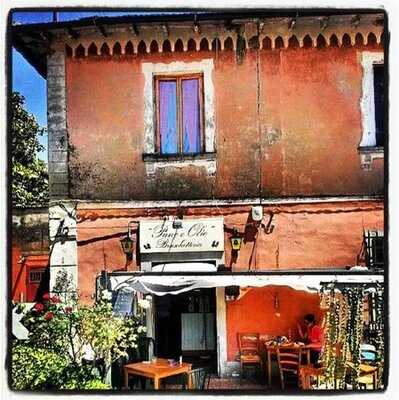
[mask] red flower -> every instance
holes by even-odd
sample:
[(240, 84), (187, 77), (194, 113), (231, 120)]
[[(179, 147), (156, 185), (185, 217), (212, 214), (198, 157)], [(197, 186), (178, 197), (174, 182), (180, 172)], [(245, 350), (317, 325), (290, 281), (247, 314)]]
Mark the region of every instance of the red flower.
[(67, 306), (65, 309), (66, 314), (67, 313), (71, 313), (72, 311), (72, 307), (71, 306)]
[(43, 298), (43, 300), (47, 301), (51, 298), (50, 297), (49, 293), (45, 293), (42, 298)]
[(57, 296), (52, 296), (50, 299), (51, 302), (56, 303), (60, 303), (61, 301), (59, 297)]
[(40, 303), (36, 303), (34, 307), (33, 307), (35, 311), (40, 312), (44, 310), (44, 305)]
[(46, 312), (45, 316), (44, 314), (44, 319), (47, 321), (51, 320), (54, 316), (55, 315), (51, 312)]

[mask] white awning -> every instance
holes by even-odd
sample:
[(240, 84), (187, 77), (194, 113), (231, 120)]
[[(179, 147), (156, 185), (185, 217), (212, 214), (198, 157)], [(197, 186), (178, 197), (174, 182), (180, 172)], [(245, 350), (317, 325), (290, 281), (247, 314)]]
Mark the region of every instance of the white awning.
[(183, 272), (187, 273), (198, 272), (216, 272), (217, 268), (215, 264), (203, 262), (194, 262), (192, 263), (164, 263), (156, 265), (152, 267), (151, 272), (169, 272), (167, 273), (176, 272)]
[(128, 289), (135, 290), (144, 293), (151, 293), (160, 296), (168, 294), (177, 294), (193, 290), (199, 288), (208, 288), (232, 286), (249, 287), (261, 287), (271, 285), (288, 286), (298, 290), (303, 290), (313, 292), (317, 292), (321, 287), (321, 283), (332, 282), (353, 284), (354, 283), (364, 284), (371, 283), (383, 283), (383, 276), (370, 274), (348, 275), (336, 275), (332, 274), (314, 275), (258, 275), (252, 274), (244, 275), (240, 274), (236, 275), (213, 274), (205, 275), (182, 275), (168, 276), (144, 275), (138, 276), (133, 274), (129, 276), (125, 275), (112, 275), (108, 277), (111, 285), (111, 290)]

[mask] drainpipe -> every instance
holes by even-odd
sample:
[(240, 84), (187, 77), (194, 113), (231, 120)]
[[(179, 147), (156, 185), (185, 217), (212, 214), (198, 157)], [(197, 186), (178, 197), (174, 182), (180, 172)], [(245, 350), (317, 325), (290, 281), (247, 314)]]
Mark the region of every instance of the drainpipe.
[(147, 332), (147, 340), (151, 341), (151, 347), (149, 344), (148, 348), (148, 352), (149, 360), (150, 360), (154, 357), (155, 347), (155, 339), (154, 341), (155, 333), (155, 311), (154, 307), (155, 307), (153, 299), (152, 299), (150, 308), (145, 309), (145, 317)]

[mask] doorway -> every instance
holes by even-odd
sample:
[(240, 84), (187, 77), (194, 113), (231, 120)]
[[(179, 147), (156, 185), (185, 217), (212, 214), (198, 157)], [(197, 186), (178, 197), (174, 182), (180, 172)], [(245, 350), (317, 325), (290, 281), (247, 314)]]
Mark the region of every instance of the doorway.
[(182, 355), (185, 362), (193, 363), (193, 368), (206, 366), (216, 371), (217, 361), (216, 338), (216, 299), (215, 288), (209, 289), (196, 289), (189, 292), (176, 295), (155, 296), (154, 300), (155, 312), (155, 354), (157, 357), (178, 359)]

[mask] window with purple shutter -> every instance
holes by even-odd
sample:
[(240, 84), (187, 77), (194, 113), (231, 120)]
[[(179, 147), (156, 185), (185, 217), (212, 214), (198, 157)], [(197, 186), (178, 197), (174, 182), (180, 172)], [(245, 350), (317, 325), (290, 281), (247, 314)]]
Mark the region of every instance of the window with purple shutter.
[(156, 78), (157, 97), (157, 135), (159, 152), (163, 155), (189, 155), (201, 153), (203, 148), (202, 131), (202, 119), (203, 111), (201, 108), (203, 103), (202, 98), (202, 76), (198, 75), (191, 76), (159, 77)]
[(178, 132), (177, 109), (177, 88), (176, 81), (159, 81), (159, 121), (160, 143), (160, 150), (162, 154), (174, 154), (178, 153)]

